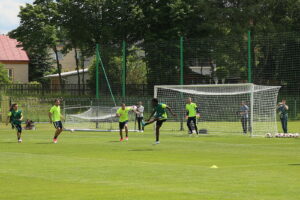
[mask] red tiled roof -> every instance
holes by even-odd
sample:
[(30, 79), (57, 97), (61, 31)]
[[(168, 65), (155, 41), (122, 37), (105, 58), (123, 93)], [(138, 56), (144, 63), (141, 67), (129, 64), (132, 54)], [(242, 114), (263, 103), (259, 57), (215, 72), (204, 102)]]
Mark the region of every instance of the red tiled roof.
[(4, 35), (0, 35), (0, 61), (29, 61), (27, 54), (22, 48), (16, 46), (20, 43), (16, 40), (8, 37), (9, 36)]

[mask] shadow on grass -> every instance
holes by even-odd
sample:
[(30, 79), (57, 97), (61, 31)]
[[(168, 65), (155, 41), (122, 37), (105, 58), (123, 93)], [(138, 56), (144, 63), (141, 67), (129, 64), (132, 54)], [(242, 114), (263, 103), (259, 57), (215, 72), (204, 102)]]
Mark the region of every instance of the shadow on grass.
[(299, 164), (295, 163), (297, 164), (287, 164), (290, 166), (300, 166), (300, 162)]
[(14, 143), (18, 144), (18, 142), (8, 141), (10, 142), (0, 142), (1, 143), (6, 143), (7, 144)]
[(38, 143), (34, 143), (37, 144), (53, 144), (53, 142), (40, 142)]
[(131, 149), (127, 151), (135, 151), (139, 152), (148, 151), (154, 151), (154, 149)]

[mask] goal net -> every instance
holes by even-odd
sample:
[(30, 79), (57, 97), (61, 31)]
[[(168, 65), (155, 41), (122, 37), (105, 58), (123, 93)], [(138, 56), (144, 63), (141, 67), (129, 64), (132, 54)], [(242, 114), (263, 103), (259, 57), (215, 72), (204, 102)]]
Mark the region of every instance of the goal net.
[[(221, 85), (175, 85), (155, 86), (154, 91), (154, 97), (158, 98), (159, 101), (167, 104), (177, 113), (178, 117), (173, 119), (170, 114), (170, 125), (166, 127), (172, 127), (177, 129), (181, 128), (187, 129), (184, 117), (186, 112), (185, 107), (187, 98), (191, 97), (194, 103), (198, 105), (201, 117), (199, 118), (197, 123), (198, 129), (206, 129), (210, 133), (238, 134), (243, 133), (242, 121), (247, 121), (247, 132), (253, 135), (263, 135), (267, 133), (277, 133), (276, 110), (277, 98), (280, 86), (268, 86), (249, 84), (223, 84)], [(248, 116), (244, 115), (242, 111), (242, 102), (248, 106)]]
[[(119, 127), (118, 118), (116, 117), (116, 113), (119, 107), (113, 107), (102, 105), (93, 105), (87, 106), (85, 102), (83, 105), (65, 106), (64, 111), (65, 120), (64, 125), (64, 129), (72, 131), (85, 131), (100, 132), (104, 132), (119, 131)], [(129, 121), (134, 122), (135, 116), (132, 112), (129, 115)], [(135, 126), (129, 126), (133, 128)], [(131, 129), (130, 131), (136, 131)]]

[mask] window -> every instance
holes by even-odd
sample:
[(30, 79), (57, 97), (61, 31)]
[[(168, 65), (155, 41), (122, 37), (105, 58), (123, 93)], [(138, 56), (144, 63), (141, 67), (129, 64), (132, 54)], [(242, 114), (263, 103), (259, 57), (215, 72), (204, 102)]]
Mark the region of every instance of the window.
[(9, 79), (12, 81), (13, 81), (13, 69), (7, 69)]

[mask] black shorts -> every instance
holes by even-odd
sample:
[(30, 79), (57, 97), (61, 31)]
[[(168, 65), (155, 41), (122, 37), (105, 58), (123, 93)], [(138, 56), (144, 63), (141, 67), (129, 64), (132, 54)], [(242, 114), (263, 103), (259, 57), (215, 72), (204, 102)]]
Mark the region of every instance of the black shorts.
[(61, 130), (63, 127), (62, 122), (60, 121), (55, 121), (57, 122), (53, 122), (53, 124), (56, 129), (60, 128)]
[(22, 131), (22, 126), (19, 124), (12, 124), (13, 127), (16, 128), (17, 132), (21, 133)]
[(166, 120), (167, 122), (167, 119), (161, 119), (163, 120), (159, 120), (156, 122), (156, 126), (160, 126), (161, 127)]
[(123, 121), (125, 122), (119, 122), (119, 128), (120, 130), (124, 129), (125, 125), (128, 124), (128, 121)]

